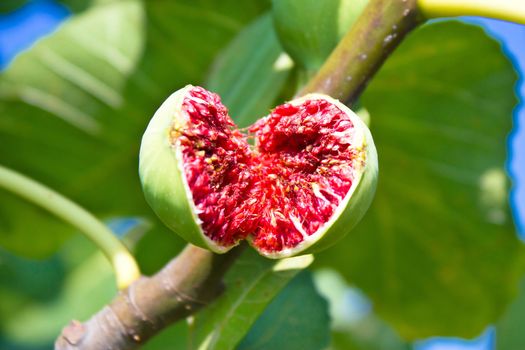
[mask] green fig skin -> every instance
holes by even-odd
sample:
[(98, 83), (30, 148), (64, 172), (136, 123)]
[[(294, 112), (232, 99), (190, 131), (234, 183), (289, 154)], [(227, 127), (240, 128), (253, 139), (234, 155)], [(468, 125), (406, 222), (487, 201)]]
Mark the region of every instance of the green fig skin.
[[(203, 233), (192, 196), (183, 171), (182, 153), (170, 134), (174, 126), (183, 128), (187, 122), (181, 111), (184, 98), (193, 86), (189, 85), (174, 93), (162, 104), (151, 120), (143, 137), (140, 152), (139, 173), (146, 200), (165, 225), (191, 244), (219, 253), (224, 253), (234, 247), (221, 245), (210, 239)], [(377, 155), (373, 140), (368, 128), (358, 116), (340, 102), (328, 96), (320, 94), (311, 94), (289, 102), (298, 105), (308, 99), (321, 99), (329, 101), (350, 116), (356, 132), (355, 143), (352, 148), (357, 150), (359, 162), (355, 162), (355, 174), (351, 187), (329, 220), (314, 233), (306, 238), (295, 247), (271, 252), (257, 249), (253, 244), (253, 240), (249, 235), (247, 241), (262, 255), (268, 258), (277, 259), (317, 252), (330, 246), (350, 232), (363, 216), (371, 203), (375, 192), (378, 173)]]
[(169, 228), (191, 244), (220, 253), (224, 253), (232, 248), (218, 245), (204, 235), (199, 225), (200, 220), (197, 215), (190, 191), (187, 185), (182, 168), (182, 158), (180, 150), (171, 144), (170, 132), (175, 122), (184, 125), (185, 121), (180, 112), (183, 100), (187, 93), (193, 86), (189, 85), (174, 93), (164, 102), (154, 115), (147, 127), (142, 139), (139, 158), (139, 174), (146, 200), (163, 223)]

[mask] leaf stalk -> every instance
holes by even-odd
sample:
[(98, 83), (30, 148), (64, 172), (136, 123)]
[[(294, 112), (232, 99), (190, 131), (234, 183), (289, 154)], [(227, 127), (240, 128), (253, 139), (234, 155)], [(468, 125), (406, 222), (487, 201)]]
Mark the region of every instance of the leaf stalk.
[(513, 22), (525, 25), (525, 2), (522, 0), (418, 0), (417, 5), (422, 15), (427, 19), (445, 17), (468, 16), (478, 16), (496, 19)]
[(108, 227), (101, 222), (89, 212), (72, 201), (53, 190), (15, 171), (0, 165), (0, 187), (5, 189), (31, 202), (53, 214), (57, 217), (77, 228), (87, 237), (104, 253), (111, 263), (115, 273), (118, 289), (124, 289), (140, 277), (140, 270), (134, 258), (129, 251), (120, 240), (116, 237)]

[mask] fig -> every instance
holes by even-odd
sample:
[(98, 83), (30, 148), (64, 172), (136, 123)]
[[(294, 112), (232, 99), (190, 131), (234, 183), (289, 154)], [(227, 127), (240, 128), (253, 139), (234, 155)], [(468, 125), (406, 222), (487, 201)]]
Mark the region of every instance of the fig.
[(235, 126), (219, 96), (200, 87), (188, 85), (174, 93), (165, 101), (152, 118), (143, 137), (140, 152), (139, 172), (146, 199), (155, 212), (168, 227), (192, 244), (220, 253), (224, 253), (246, 239), (260, 254), (269, 258), (282, 258), (319, 251), (334, 243), (348, 233), (362, 217), (369, 206), (374, 194), (377, 177), (377, 155), (370, 132), (361, 119), (342, 103), (326, 95), (310, 94), (277, 107), (268, 115), (242, 131)]
[(309, 73), (317, 72), (339, 42), (356, 21), (369, 1), (367, 0), (272, 0), (272, 12), (275, 28), (282, 46), (300, 68), (304, 69)]

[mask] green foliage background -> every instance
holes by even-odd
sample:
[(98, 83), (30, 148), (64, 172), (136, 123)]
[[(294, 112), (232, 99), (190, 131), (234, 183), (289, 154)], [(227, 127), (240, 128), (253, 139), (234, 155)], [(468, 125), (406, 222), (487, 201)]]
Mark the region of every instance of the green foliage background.
[[(519, 281), (524, 271), (523, 247), (517, 239), (508, 204), (508, 180), (504, 170), (507, 135), (510, 131), (516, 76), (498, 45), (479, 28), (448, 20), (419, 28), (400, 46), (368, 87), (360, 102), (368, 112), (380, 159), (380, 179), (376, 199), (362, 223), (342, 242), (318, 256), (308, 271), (297, 273), (311, 262), (303, 259), (284, 268), (247, 251), (226, 277), (228, 292), (200, 316), (166, 330), (146, 348), (195, 348), (201, 345), (219, 349), (291, 349), (290, 341), (300, 349), (319, 349), (331, 345), (333, 349), (409, 349), (409, 341), (432, 335), (474, 336), (505, 314), (498, 327), (507, 335), (500, 345), (503, 350), (524, 342), (509, 325), (518, 323), (521, 300), (506, 308), (516, 295)], [(153, 273), (180, 250), (184, 243), (161, 225), (143, 200), (137, 174), (137, 157), (141, 134), (154, 111), (170, 93), (189, 83), (203, 85), (219, 93), (239, 125), (245, 126), (265, 115), (272, 106), (291, 97), (300, 82), (317, 69), (361, 11), (365, 1), (313, 1), (275, 0), (273, 6), (269, 1), (97, 0), (64, 2), (74, 13), (58, 30), (21, 55), (0, 75), (0, 163), (15, 169), (65, 194), (105, 220), (136, 216), (148, 223), (140, 240), (129, 239), (144, 272)], [(90, 243), (46, 212), (0, 190), (0, 348), (48, 349), (62, 326), (72, 318), (85, 319), (110, 300), (116, 291), (109, 266)], [(357, 324), (332, 311), (350, 284), (360, 289), (372, 300), (375, 312)], [(334, 272), (337, 283), (326, 289), (319, 268)], [(22, 1), (3, 2), (1, 10), (16, 9)]]

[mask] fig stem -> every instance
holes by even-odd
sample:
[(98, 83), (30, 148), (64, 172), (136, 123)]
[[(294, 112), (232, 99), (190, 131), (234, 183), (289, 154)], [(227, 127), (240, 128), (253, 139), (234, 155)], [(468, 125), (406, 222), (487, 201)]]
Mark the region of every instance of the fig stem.
[(354, 104), (369, 81), (384, 61), (410, 31), (423, 21), (417, 6), (417, 0), (370, 0), (363, 12), (354, 25), (348, 31), (318, 72), (298, 94), (300, 96), (314, 92), (327, 94), (349, 105)]
[(35, 204), (53, 214), (59, 218), (77, 228), (87, 237), (106, 255), (113, 267), (116, 277), (117, 285), (119, 289), (124, 289), (140, 277), (140, 272), (137, 264), (134, 258), (129, 251), (118, 238), (114, 235), (110, 229), (90, 213), (72, 201), (40, 183), (33, 180), (15, 171), (0, 165), (0, 187), (5, 189)]
[(523, 24), (525, 24), (525, 3), (521, 0), (432, 0), (418, 0), (417, 3), (421, 13), (427, 19), (443, 17), (468, 16), (479, 16), (503, 20)]

